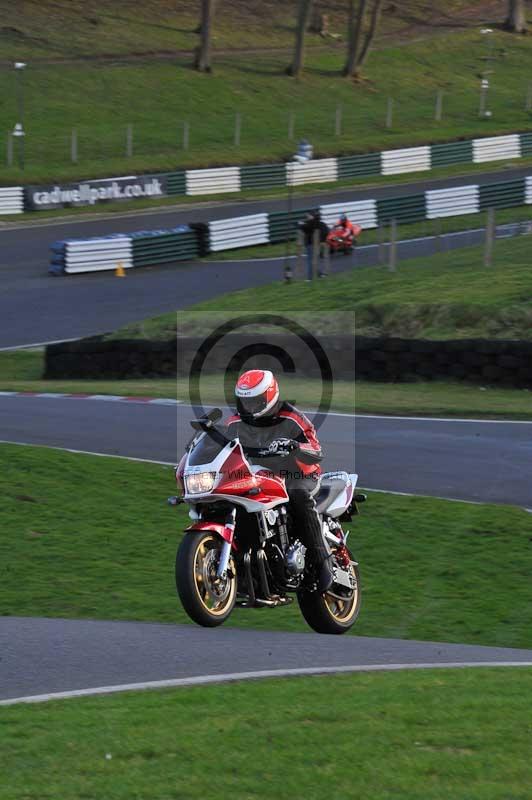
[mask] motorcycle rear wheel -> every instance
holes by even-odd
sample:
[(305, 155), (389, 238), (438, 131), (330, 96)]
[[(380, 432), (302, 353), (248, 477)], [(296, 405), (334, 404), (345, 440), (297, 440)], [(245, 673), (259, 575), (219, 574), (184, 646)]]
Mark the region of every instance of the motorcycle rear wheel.
[(221, 539), (209, 531), (186, 534), (177, 550), (175, 572), (177, 591), (183, 607), (192, 620), (204, 627), (216, 627), (224, 623), (234, 608), (237, 592), (236, 568), (231, 556), (226, 579), (218, 579), (216, 573), (223, 544)]
[(359, 566), (351, 563), (351, 571), (357, 583), (352, 597), (344, 601), (337, 598), (328, 593), (321, 594), (302, 590), (297, 593), (298, 603), (302, 614), (308, 625), (318, 633), (339, 635), (348, 632), (355, 622), (359, 614), (361, 601)]

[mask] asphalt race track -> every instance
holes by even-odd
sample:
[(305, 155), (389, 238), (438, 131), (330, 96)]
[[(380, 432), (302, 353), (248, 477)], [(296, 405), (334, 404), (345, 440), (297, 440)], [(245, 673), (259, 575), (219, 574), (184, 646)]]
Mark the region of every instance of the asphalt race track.
[[(0, 618), (0, 700), (84, 689), (207, 676), (223, 676), (266, 671), (353, 667), (432, 666), (466, 664), (532, 664), (532, 650), (497, 648), (349, 636), (337, 637), (234, 629), (230, 628), (204, 629), (194, 626), (120, 622), (19, 618)], [(278, 609), (270, 613), (283, 613)]]
[[(323, 467), (328, 470), (342, 469), (359, 471), (361, 485), (370, 488), (483, 502), (515, 504), (532, 507), (532, 423), (464, 421), (337, 415), (330, 414), (318, 432), (326, 454)], [(161, 461), (176, 464), (190, 436), (189, 420), (195, 416), (191, 407), (183, 404), (170, 406), (131, 402), (46, 397), (0, 396), (0, 440), (44, 445)]]
[[(0, 698), (4, 700), (32, 695), (204, 677), (304, 669), (388, 668), (498, 663), (532, 664), (532, 651), (397, 640), (323, 636), (230, 629), (207, 630), (196, 627), (138, 623), (0, 617)], [(195, 264), (131, 271), (123, 281), (104, 273), (56, 279), (47, 276), (48, 247), (55, 239), (173, 226), (189, 220), (214, 219), (285, 207), (284, 200), (120, 215), (112, 218), (16, 226), (0, 224), (0, 348), (90, 335), (240, 288), (265, 284), (280, 277), (284, 260)], [(361, 485), (369, 488), (532, 507), (532, 423), (514, 423), (329, 415), (319, 432), (326, 454), (325, 468), (359, 470)], [(52, 397), (0, 396), (0, 440), (44, 445), (175, 463), (189, 435), (188, 419), (193, 415), (189, 406)], [(336, 200), (405, 194), (468, 182), (464, 178), (366, 190), (349, 190), (299, 199), (298, 208)], [(336, 270), (377, 263), (376, 247), (358, 249), (354, 264), (348, 259), (336, 260)], [(424, 239), (402, 244), (398, 255), (402, 258), (434, 252), (434, 242)], [(515, 169), (473, 177), (476, 184), (527, 175), (530, 169)], [(444, 249), (480, 242), (483, 233), (443, 237)]]
[[(241, 288), (264, 285), (282, 277), (283, 260), (195, 263), (131, 270), (125, 279), (117, 280), (111, 272), (55, 278), (48, 276), (49, 247), (55, 240), (174, 226), (192, 220), (198, 221), (228, 217), (286, 208), (286, 200), (272, 200), (162, 209), (134, 213), (125, 209), (125, 215), (86, 220), (39, 221), (37, 213), (31, 219), (39, 224), (0, 224), (0, 348), (74, 338), (110, 331), (128, 323), (180, 308)], [(294, 208), (303, 208), (326, 202), (411, 194), (433, 188), (463, 184), (468, 178), (462, 176), (457, 178), (360, 190), (344, 190), (296, 199)], [(378, 263), (377, 247), (360, 247), (352, 260), (344, 257), (333, 260), (333, 271)], [(401, 259), (432, 254), (436, 243), (429, 238), (403, 243), (397, 252)], [(441, 247), (447, 249), (480, 243), (483, 233), (442, 236)], [(508, 179), (530, 173), (530, 167), (469, 177), (478, 184)]]

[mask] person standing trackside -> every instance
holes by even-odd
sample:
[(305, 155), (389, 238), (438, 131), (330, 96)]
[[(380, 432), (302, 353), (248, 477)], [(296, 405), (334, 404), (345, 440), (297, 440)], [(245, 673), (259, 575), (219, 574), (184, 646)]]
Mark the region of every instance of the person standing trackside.
[[(326, 242), (329, 231), (327, 224), (321, 219), (321, 215), (319, 209), (315, 209), (308, 214), (305, 219), (299, 222), (299, 226), (304, 234), (307, 259), (307, 281), (311, 281), (313, 277), (314, 235), (317, 230), (319, 231), (319, 247), (321, 251), (321, 245)], [(320, 269), (319, 273), (319, 277), (325, 277), (327, 273)]]

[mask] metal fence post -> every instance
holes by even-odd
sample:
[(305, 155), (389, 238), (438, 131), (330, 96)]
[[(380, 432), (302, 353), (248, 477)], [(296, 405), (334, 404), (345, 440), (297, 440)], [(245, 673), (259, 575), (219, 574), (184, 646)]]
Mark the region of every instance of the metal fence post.
[(8, 131), (7, 138), (7, 166), (10, 167), (13, 165), (13, 140), (12, 133)]
[(294, 113), (293, 111), (289, 113), (288, 130), (288, 137), (291, 141), (292, 140), (294, 139), (295, 131), (295, 111)]
[(331, 261), (330, 257), (331, 251), (329, 244), (326, 242), (321, 243), (321, 256), (323, 260), (323, 265), (321, 271), (321, 275), (328, 275), (330, 272), (330, 267)]
[(389, 97), (387, 101), (386, 125), (387, 128), (391, 128), (393, 123), (394, 98)]
[(482, 78), (481, 81), (480, 93), (479, 106), (479, 117), (483, 118), (487, 116), (487, 97), (489, 86), (489, 82), (487, 78)]
[(320, 252), (320, 233), (319, 228), (313, 232), (312, 243), (312, 280), (315, 280), (317, 278), (318, 268), (318, 264)]
[(132, 157), (133, 153), (133, 126), (130, 124), (128, 124), (126, 134), (126, 157)]
[(342, 108), (341, 104), (338, 104), (336, 109), (335, 122), (335, 134), (337, 137), (341, 136), (342, 130)]
[(486, 236), (485, 240), (484, 263), (484, 267), (491, 267), (493, 262), (493, 249), (495, 234), (495, 211), (493, 207), (488, 209), (487, 213)]
[(77, 130), (72, 128), (71, 137), (71, 159), (72, 163), (77, 163), (78, 159), (78, 149)]
[(183, 122), (183, 147), (184, 151), (189, 149), (190, 134), (190, 125), (188, 121)]
[(298, 277), (304, 278), (305, 265), (304, 260), (305, 249), (304, 242), (304, 235), (303, 231), (299, 230), (297, 231), (296, 246), (296, 263), (294, 271), (294, 276), (297, 280)]
[(443, 249), (442, 244), (443, 244), (442, 237), (442, 221), (439, 217), (434, 219), (434, 228), (435, 248), (436, 252), (442, 252)]
[(395, 217), (391, 219), (390, 228), (390, 238), (389, 261), (389, 272), (396, 272), (397, 258), (397, 221)]
[(443, 100), (443, 91), (439, 90), (437, 93), (435, 111), (435, 121), (439, 122), (442, 120)]
[(532, 111), (532, 83), (529, 83), (527, 93), (526, 99), (525, 110), (528, 112)]
[(378, 256), (378, 264), (383, 265), (385, 261), (385, 241), (384, 243), (385, 235), (385, 224), (384, 222), (378, 225), (377, 232)]
[(237, 112), (235, 116), (235, 122), (234, 143), (237, 148), (240, 146), (241, 138), (241, 114)]

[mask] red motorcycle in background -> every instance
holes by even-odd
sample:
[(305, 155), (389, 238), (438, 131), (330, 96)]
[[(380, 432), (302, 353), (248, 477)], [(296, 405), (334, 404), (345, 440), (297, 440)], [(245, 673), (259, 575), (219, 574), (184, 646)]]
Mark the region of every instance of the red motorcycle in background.
[[(250, 453), (245, 452), (238, 438), (228, 438), (225, 426), (216, 424), (222, 417), (221, 411), (216, 409), (203, 418), (190, 422), (196, 432), (176, 470), (176, 477), (184, 496), (169, 499), (172, 506), (183, 502), (189, 505), (191, 522), (177, 551), (175, 574), (178, 594), (187, 613), (198, 624), (208, 627), (220, 626), (230, 615), (236, 605), (247, 607), (276, 607), (292, 603), (294, 593), (305, 620), (316, 632), (340, 634), (350, 630), (358, 615), (361, 601), (358, 565), (346, 545), (347, 535), (341, 525), (358, 513), (357, 502), (365, 500), (365, 495), (354, 495), (358, 475), (341, 472), (324, 474), (315, 500), (322, 522), (322, 534), (332, 558), (334, 582), (325, 594), (318, 593), (316, 575), (293, 523), (284, 478), (261, 465), (252, 463)], [(258, 451), (260, 460), (265, 460), (265, 451)]]
[(359, 225), (353, 224), (347, 227), (339, 223), (332, 227), (328, 235), (326, 240), (332, 254), (340, 252), (346, 255), (352, 252), (357, 243), (358, 238), (362, 232), (362, 229)]

